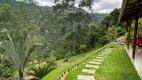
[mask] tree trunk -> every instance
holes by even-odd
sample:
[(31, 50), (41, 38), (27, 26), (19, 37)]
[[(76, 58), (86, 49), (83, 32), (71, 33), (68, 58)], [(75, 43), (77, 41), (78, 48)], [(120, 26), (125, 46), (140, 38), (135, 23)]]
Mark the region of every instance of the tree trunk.
[(74, 35), (73, 37), (72, 43), (73, 47), (73, 51), (75, 55), (76, 49), (75, 48), (75, 44)]
[(24, 80), (23, 74), (23, 70), (20, 69), (19, 72), (19, 80)]

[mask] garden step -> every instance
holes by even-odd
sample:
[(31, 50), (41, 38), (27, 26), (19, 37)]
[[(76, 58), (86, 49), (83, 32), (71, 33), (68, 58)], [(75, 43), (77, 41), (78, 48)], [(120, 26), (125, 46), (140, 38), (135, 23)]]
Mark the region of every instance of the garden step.
[(83, 69), (82, 72), (91, 73), (89, 74), (94, 74), (96, 70), (88, 69)]
[(98, 69), (100, 67), (96, 65), (85, 64), (87, 65), (84, 67), (88, 67)]
[(78, 75), (77, 78), (79, 80), (95, 80), (93, 74), (92, 76), (90, 75)]
[(104, 59), (104, 57), (96, 57), (96, 59)]
[(93, 60), (98, 62), (102, 62), (104, 60), (98, 59), (93, 59)]
[(97, 56), (99, 57), (105, 57), (105, 55), (101, 54), (99, 55)]
[(100, 65), (101, 63), (102, 62), (97, 62), (91, 61), (88, 63)]

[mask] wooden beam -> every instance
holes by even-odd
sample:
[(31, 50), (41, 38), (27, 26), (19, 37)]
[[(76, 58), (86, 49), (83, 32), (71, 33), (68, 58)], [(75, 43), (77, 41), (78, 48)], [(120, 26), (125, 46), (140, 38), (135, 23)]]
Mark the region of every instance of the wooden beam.
[[(136, 13), (138, 14), (137, 15), (141, 14), (142, 10), (141, 12), (142, 8), (142, 4), (140, 8), (137, 8), (129, 10), (125, 10), (124, 16), (126, 14), (130, 14)], [(135, 14), (135, 15), (136, 15), (136, 14)]]
[(125, 12), (122, 17), (121, 20), (122, 21), (135, 20), (136, 12), (138, 17), (141, 16), (142, 16), (142, 9), (140, 9), (134, 12)]
[[(142, 6), (142, 4), (139, 5), (135, 4), (134, 5), (130, 5), (126, 7), (126, 10), (139, 8)], [(142, 3), (142, 2), (141, 1), (141, 3)]]
[(122, 19), (124, 14), (124, 9), (125, 11), (126, 5), (127, 5), (129, 1), (127, 0), (122, 0), (123, 2), (122, 1), (122, 6), (120, 12), (119, 21), (118, 19), (119, 22), (122, 21), (124, 20)]
[(128, 42), (127, 47), (129, 50), (129, 48), (131, 37), (130, 33), (131, 35), (131, 21), (129, 21), (127, 22), (129, 30), (128, 31)]
[(142, 7), (142, 5), (138, 5), (140, 6), (133, 6), (132, 8), (128, 8), (124, 10), (126, 11), (130, 11), (132, 10), (141, 9)]
[(139, 15), (139, 17), (142, 17), (142, 11)]
[(142, 0), (122, 0), (123, 2), (121, 9), (119, 20), (120, 21), (127, 21), (131, 19), (132, 20), (136, 19), (135, 18), (136, 13), (137, 11), (137, 15), (140, 16), (141, 16), (142, 8)]
[(136, 5), (141, 5), (142, 4), (141, 0), (137, 0), (137, 1), (127, 5), (127, 6)]
[(125, 13), (131, 13), (141, 10), (142, 6), (142, 5), (139, 7), (135, 7), (131, 9), (127, 9), (126, 8)]
[(136, 41), (138, 28), (138, 16), (136, 16), (135, 25), (134, 37), (133, 48), (132, 59), (135, 59), (136, 45)]

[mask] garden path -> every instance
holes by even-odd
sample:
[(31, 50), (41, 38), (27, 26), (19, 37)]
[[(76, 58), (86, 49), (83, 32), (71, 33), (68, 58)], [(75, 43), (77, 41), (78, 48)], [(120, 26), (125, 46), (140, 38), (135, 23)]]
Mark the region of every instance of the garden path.
[(85, 65), (85, 66), (82, 70), (83, 74), (81, 74), (77, 75), (77, 79), (80, 80), (95, 80), (95, 79), (94, 75), (96, 71), (99, 67), (105, 58), (106, 56), (107, 58), (107, 55), (113, 50), (111, 49), (106, 49), (102, 51), (101, 54), (100, 54), (95, 58)]

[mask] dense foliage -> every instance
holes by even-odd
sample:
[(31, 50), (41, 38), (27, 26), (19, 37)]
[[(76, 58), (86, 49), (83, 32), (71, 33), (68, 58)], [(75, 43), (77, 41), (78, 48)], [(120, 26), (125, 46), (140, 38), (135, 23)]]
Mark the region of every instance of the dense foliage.
[[(15, 64), (16, 65), (18, 70), (24, 72), (24, 68), (28, 66), (28, 67), (34, 64), (40, 63), (44, 61), (45, 63), (50, 56), (56, 60), (64, 58), (65, 58), (66, 62), (68, 58), (75, 55), (81, 54), (90, 50), (98, 48), (117, 38), (119, 36), (123, 34), (124, 32), (123, 27), (122, 29), (123, 24), (118, 22), (119, 11), (120, 10), (116, 9), (109, 14), (89, 13), (80, 8), (77, 8), (73, 6), (65, 5), (69, 3), (63, 4), (58, 4), (52, 7), (43, 6), (45, 7), (38, 6), (33, 2), (29, 2), (33, 0), (31, 0), (27, 3), (24, 3), (29, 0), (24, 0), (25, 2), (18, 2), (14, 0), (1, 0), (0, 3), (0, 42), (1, 47), (0, 50), (0, 62), (0, 68), (7, 66), (8, 68), (4, 67), (5, 73), (4, 72), (0, 70), (0, 77), (8, 77), (12, 76), (13, 72), (15, 69), (13, 64)], [(86, 0), (89, 2), (83, 3), (85, 2), (81, 2), (80, 6), (90, 6), (92, 0)], [(39, 45), (34, 49), (32, 48), (36, 46), (34, 45)], [(62, 0), (65, 1), (69, 1), (67, 0)], [(5, 4), (8, 3), (10, 4)]]

